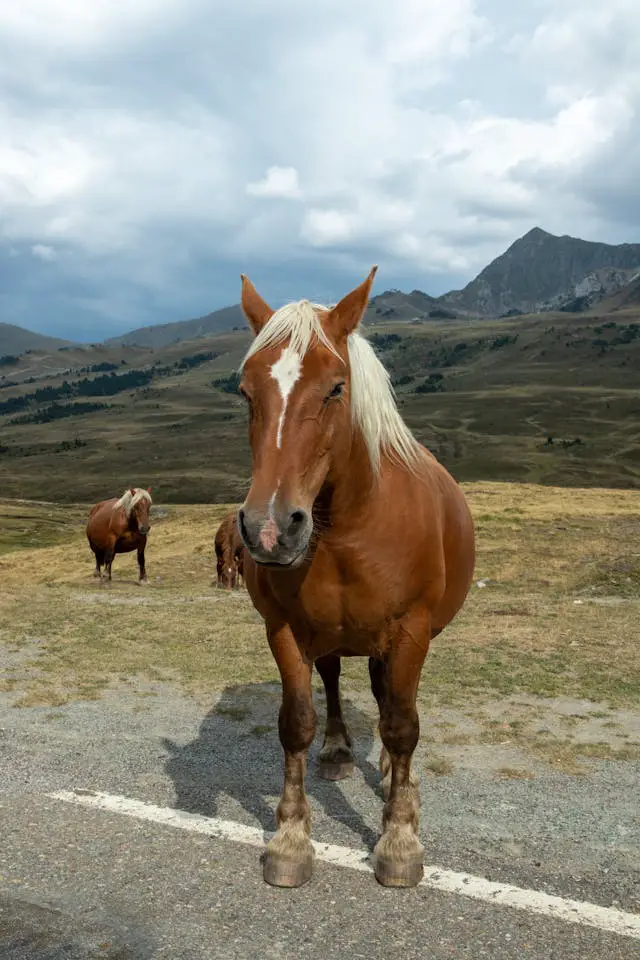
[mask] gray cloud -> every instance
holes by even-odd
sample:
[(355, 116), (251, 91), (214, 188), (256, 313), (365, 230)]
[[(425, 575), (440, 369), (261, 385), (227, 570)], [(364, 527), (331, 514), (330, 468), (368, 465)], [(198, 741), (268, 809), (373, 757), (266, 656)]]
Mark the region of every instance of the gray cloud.
[(248, 0), (241, 6), (202, 0), (113, 0), (109, 5), (89, 5), (77, 0), (26, 0), (0, 8), (0, 265), (3, 319), (58, 334), (93, 339), (141, 324), (194, 316), (238, 300), (238, 273), (249, 272), (274, 302), (302, 296), (333, 302), (378, 261), (378, 288), (401, 286), (437, 293), (460, 286), (530, 226), (615, 241), (637, 239), (640, 81), (640, 9), (634, 0), (612, 0), (586, 17), (579, 0), (516, 5), (509, 0), (386, 0), (374, 6), (364, 0), (307, 5), (290, 0)]

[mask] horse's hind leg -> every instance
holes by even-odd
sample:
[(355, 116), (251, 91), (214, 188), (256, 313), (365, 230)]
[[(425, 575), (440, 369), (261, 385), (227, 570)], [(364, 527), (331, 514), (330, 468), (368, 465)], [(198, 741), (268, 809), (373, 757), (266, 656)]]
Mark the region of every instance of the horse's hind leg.
[(96, 566), (93, 576), (97, 578), (101, 578), (101, 567), (104, 563), (104, 551), (98, 548), (92, 548), (95, 556)]
[(111, 583), (112, 577), (112, 565), (115, 553), (114, 548), (108, 547), (104, 552), (104, 556), (105, 572), (107, 576), (107, 581)]
[(311, 879), (313, 860), (313, 847), (310, 840), (310, 810), (304, 787), (307, 751), (314, 737), (316, 721), (311, 689), (311, 664), (304, 660), (289, 626), (283, 625), (276, 628), (267, 627), (269, 643), (280, 672), (282, 683), (282, 702), (279, 718), (279, 734), (285, 757), (283, 793), (276, 811), (278, 830), (267, 846), (263, 861), (264, 880), (274, 886), (297, 887)]
[(385, 671), (385, 690), (380, 719), (380, 734), (391, 761), (391, 786), (383, 814), (383, 833), (374, 850), (374, 866), (376, 878), (382, 885), (398, 887), (415, 886), (423, 876), (423, 848), (418, 836), (419, 814), (419, 792), (411, 782), (411, 759), (419, 738), (419, 720), (416, 708), (416, 698), (421, 669), (428, 649), (430, 633), (430, 618), (427, 611), (417, 611), (401, 620), (393, 639)]
[(351, 740), (343, 717), (339, 691), (339, 680), (341, 668), (340, 656), (328, 655), (317, 660), (315, 664), (322, 679), (326, 691), (327, 714), (325, 734), (323, 744), (319, 754), (318, 774), (322, 779), (333, 780), (343, 779), (353, 774), (354, 760), (351, 748)]

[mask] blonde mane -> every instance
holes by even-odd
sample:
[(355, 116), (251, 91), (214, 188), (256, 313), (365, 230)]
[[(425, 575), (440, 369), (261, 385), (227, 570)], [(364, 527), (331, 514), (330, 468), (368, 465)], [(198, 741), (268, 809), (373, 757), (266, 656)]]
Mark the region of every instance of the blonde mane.
[[(347, 341), (351, 378), (351, 414), (353, 423), (359, 428), (368, 450), (370, 461), (375, 474), (379, 474), (382, 453), (414, 473), (425, 456), (425, 451), (412, 434), (399, 413), (389, 375), (369, 342), (356, 330), (350, 334)], [(338, 357), (337, 351), (322, 328), (319, 313), (332, 308), (303, 300), (286, 305), (276, 311), (256, 336), (242, 362), (241, 369), (249, 358), (266, 347), (272, 347), (289, 340), (289, 346), (302, 360), (312, 343), (319, 341)]]
[(141, 500), (146, 499), (151, 505), (152, 501), (150, 493), (146, 490), (142, 488), (134, 488), (134, 493), (129, 489), (125, 490), (122, 496), (114, 505), (113, 510), (124, 508), (125, 515), (128, 519), (132, 510)]

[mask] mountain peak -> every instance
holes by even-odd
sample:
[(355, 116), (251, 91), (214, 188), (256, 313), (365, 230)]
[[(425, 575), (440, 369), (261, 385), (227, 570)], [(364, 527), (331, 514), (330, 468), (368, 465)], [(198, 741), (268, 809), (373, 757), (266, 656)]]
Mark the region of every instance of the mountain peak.
[(640, 244), (613, 245), (583, 240), (566, 235), (558, 237), (535, 226), (511, 245), (462, 290), (444, 295), (439, 301), (456, 309), (483, 316), (499, 316), (514, 313), (535, 313), (551, 309), (562, 309), (572, 303), (572, 309), (584, 309), (603, 297), (614, 293), (628, 283), (640, 271)]
[(520, 238), (522, 240), (541, 240), (554, 237), (553, 235), (539, 227), (535, 226)]

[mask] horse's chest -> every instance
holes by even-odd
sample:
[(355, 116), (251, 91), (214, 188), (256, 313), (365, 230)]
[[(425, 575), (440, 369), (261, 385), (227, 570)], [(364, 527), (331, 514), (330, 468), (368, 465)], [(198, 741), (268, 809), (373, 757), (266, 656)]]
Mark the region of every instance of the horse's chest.
[(117, 542), (117, 552), (128, 552), (137, 548), (140, 538), (137, 531), (127, 530), (119, 536)]
[(369, 655), (379, 652), (384, 645), (389, 619), (388, 598), (364, 581), (354, 581), (347, 586), (335, 584), (316, 585), (311, 580), (300, 592), (291, 619), (297, 639), (313, 657), (338, 648)]

